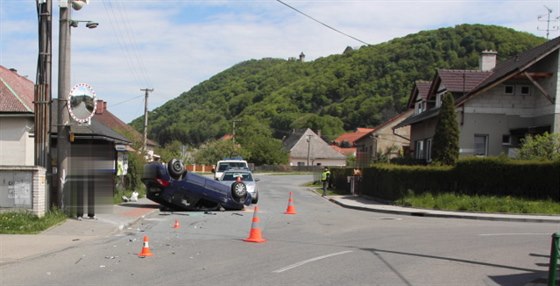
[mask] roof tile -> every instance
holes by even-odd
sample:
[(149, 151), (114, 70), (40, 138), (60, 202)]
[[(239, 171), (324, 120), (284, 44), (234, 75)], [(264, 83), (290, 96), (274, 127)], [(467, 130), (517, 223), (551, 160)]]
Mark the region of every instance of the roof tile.
[(25, 77), (20, 75), (15, 71), (13, 71), (2, 66), (0, 66), (0, 112), (23, 113), (34, 113), (34, 83)]

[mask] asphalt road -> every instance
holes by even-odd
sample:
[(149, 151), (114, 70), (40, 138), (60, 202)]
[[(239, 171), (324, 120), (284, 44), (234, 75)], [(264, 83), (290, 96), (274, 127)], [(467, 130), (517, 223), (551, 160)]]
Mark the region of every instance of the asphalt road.
[[(546, 275), (551, 234), (559, 230), (559, 225), (546, 223), (495, 222), (491, 221), (390, 215), (343, 208), (308, 190), (302, 184), (311, 180), (311, 176), (286, 176), (260, 175), (259, 226), (266, 243), (251, 243), (243, 241), (249, 234), (254, 213), (252, 207), (245, 211), (231, 212), (178, 212), (172, 213), (158, 212), (119, 234), (98, 240), (85, 242), (78, 247), (8, 265), (1, 269), (2, 281), (7, 285), (247, 285), (511, 285), (524, 285), (528, 282)], [(148, 237), (152, 257), (138, 258), (144, 236)], [(284, 214), (291, 191), (297, 215)], [(180, 228), (172, 227), (177, 220)]]

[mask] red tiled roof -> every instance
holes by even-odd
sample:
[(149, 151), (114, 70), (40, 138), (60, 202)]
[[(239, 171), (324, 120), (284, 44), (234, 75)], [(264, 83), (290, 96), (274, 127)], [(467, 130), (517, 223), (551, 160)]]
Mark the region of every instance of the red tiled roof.
[(430, 81), (417, 80), (415, 82), (410, 95), (408, 104), (407, 105), (408, 108), (414, 108), (415, 102), (419, 99), (427, 99), (430, 89), (432, 82)]
[(445, 86), (449, 92), (463, 92), (467, 93), (477, 86), (492, 74), (492, 71), (469, 70), (459, 70), (439, 69), (437, 75), (441, 80), (441, 85)]
[(344, 148), (339, 147), (335, 145), (331, 145), (332, 148), (336, 151), (346, 156), (356, 155), (357, 148), (356, 147)]
[(34, 112), (34, 83), (25, 77), (20, 75), (15, 71), (10, 70), (0, 65), (0, 112), (32, 113)]
[(349, 144), (353, 144), (353, 143), (364, 135), (374, 130), (375, 129), (369, 128), (356, 128), (358, 129), (354, 132), (349, 133), (345, 133), (341, 135), (333, 141), (337, 144), (341, 144), (345, 141), (349, 143)]
[(422, 98), (427, 98), (431, 84), (431, 81), (427, 81), (419, 80), (415, 82), (415, 83), (418, 90), (418, 96), (420, 96)]

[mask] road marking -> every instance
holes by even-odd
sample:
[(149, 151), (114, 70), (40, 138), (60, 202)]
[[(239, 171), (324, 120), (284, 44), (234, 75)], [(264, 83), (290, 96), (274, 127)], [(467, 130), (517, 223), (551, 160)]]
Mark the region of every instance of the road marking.
[(539, 235), (550, 235), (550, 233), (489, 233), (487, 234), (479, 234), (479, 236), (522, 236)]
[(275, 273), (279, 273), (284, 272), (303, 265), (308, 263), (313, 262), (331, 257), (348, 253), (353, 252), (351, 251), (341, 251), (343, 252), (339, 252), (325, 255), (313, 258), (296, 263), (277, 270), (273, 271)]

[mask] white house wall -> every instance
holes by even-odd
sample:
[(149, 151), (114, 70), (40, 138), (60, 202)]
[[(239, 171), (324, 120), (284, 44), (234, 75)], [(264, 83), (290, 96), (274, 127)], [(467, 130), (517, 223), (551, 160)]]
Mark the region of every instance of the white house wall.
[[(509, 146), (502, 143), (502, 135), (510, 135), (510, 130), (543, 126), (550, 126), (553, 133), (560, 131), (559, 122), (560, 106), (558, 102), (552, 103), (526, 78), (509, 80), (467, 101), (464, 105), (464, 109), (457, 108), (459, 115), (462, 109), (464, 114), (460, 128), (460, 151), (461, 155), (472, 155), (474, 151), (474, 134), (488, 135), (488, 155), (495, 156), (508, 153)], [(540, 86), (553, 98), (559, 93), (558, 69), (558, 51), (530, 67), (529, 72), (550, 72), (554, 76), (537, 80)], [(520, 95), (520, 88), (525, 85), (530, 87), (530, 95)], [(510, 85), (514, 87), (514, 94), (505, 94), (505, 85)]]
[(33, 128), (33, 117), (0, 117), (0, 165), (19, 165), (30, 166), (34, 165), (34, 138), (30, 136), (30, 133)]

